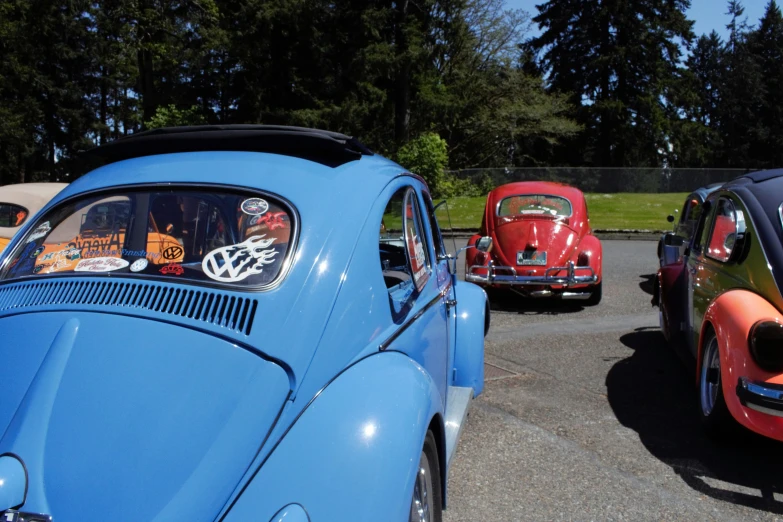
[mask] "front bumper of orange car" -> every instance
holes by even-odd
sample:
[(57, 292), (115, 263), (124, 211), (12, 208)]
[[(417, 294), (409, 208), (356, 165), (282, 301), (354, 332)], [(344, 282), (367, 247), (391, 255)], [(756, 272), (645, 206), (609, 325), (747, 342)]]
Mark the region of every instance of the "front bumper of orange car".
[(783, 385), (767, 383), (755, 382), (744, 377), (739, 377), (736, 389), (736, 394), (742, 406), (765, 414), (783, 418)]
[[(547, 268), (542, 275), (520, 275), (520, 271), (527, 270), (535, 267), (522, 267), (496, 266), (492, 260), (485, 265), (473, 265), (468, 268), (464, 280), (474, 283), (487, 286), (534, 287), (559, 290), (564, 290), (576, 287), (582, 287), (598, 284), (598, 277), (591, 266), (577, 266), (572, 262), (568, 262), (567, 266)], [(560, 296), (566, 298), (588, 298), (591, 294), (573, 293), (572, 297), (567, 291)]]

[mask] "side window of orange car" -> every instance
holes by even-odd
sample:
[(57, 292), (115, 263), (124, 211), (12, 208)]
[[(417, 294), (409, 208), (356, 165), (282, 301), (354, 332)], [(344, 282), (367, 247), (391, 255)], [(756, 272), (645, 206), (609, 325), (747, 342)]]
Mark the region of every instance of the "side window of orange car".
[(713, 210), (714, 201), (709, 200), (702, 204), (702, 212), (700, 220), (694, 234), (693, 250), (696, 252), (702, 252), (703, 247), (706, 243), (712, 228), (712, 224), (714, 212)]
[(729, 198), (720, 198), (714, 215), (710, 234), (705, 255), (720, 262), (728, 262), (734, 249), (737, 231), (737, 212), (734, 204)]

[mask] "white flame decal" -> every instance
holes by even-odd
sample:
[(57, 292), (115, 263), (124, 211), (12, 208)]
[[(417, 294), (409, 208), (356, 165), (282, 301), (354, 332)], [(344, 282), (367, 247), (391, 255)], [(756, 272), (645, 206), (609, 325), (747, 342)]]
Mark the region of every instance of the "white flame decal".
[(252, 275), (261, 273), (265, 265), (272, 264), (278, 252), (273, 249), (267, 249), (275, 240), (275, 238), (266, 239), (262, 236), (253, 236), (241, 243), (220, 248), (207, 253), (202, 262), (202, 269), (207, 276), (214, 280), (222, 282), (237, 282), (243, 280)]

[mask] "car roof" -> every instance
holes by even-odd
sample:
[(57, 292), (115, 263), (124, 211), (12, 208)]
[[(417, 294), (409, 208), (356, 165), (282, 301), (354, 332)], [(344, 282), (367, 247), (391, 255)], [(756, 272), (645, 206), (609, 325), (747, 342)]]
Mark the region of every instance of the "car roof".
[(750, 199), (755, 200), (759, 205), (761, 210), (774, 222), (780, 223), (778, 210), (783, 200), (783, 169), (778, 169), (748, 173), (725, 184), (723, 188), (736, 192), (746, 201)]
[(265, 125), (205, 125), (163, 128), (136, 133), (90, 150), (80, 155), (78, 169), (89, 171), (60, 196), (67, 197), (83, 191), (137, 183), (217, 183), (265, 190), (289, 198), (303, 194), (303, 188), (319, 194), (329, 194), (336, 185), (350, 189), (351, 199), (368, 198), (371, 202), (379, 191), (379, 186), (387, 184), (390, 179), (405, 172), (401, 166), (374, 153), (354, 138), (340, 133), (300, 127)]
[(696, 195), (700, 197), (702, 201), (706, 200), (709, 195), (722, 187), (724, 185), (723, 181), (718, 183), (715, 183), (699, 188), (692, 192), (692, 195)]
[(302, 158), (328, 166), (334, 167), (374, 154), (371, 150), (354, 138), (341, 133), (300, 127), (265, 125), (204, 125), (161, 128), (135, 133), (89, 150), (81, 155), (82, 171), (110, 163), (138, 157), (162, 154), (191, 152), (224, 151), (265, 152)]
[(768, 261), (773, 268), (772, 272), (779, 290), (783, 295), (783, 224), (778, 210), (783, 202), (783, 169), (772, 170), (749, 173), (727, 183), (723, 186), (723, 190), (733, 192), (741, 199), (749, 214)]

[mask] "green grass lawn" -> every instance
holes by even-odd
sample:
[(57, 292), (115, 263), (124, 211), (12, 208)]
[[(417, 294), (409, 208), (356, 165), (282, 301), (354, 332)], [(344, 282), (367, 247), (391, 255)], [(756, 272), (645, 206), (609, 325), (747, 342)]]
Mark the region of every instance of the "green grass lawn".
[[(666, 217), (676, 209), (681, 209), (687, 193), (644, 194), (640, 193), (619, 193), (617, 194), (586, 194), (591, 226), (595, 229), (625, 229), (661, 231), (671, 229), (671, 224), (666, 221)], [(452, 223), (453, 228), (479, 228), (486, 199), (485, 197), (458, 197), (449, 199), (448, 204)], [(448, 226), (442, 207), (438, 212), (438, 218), (444, 228)]]

